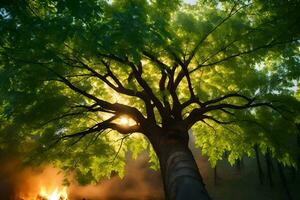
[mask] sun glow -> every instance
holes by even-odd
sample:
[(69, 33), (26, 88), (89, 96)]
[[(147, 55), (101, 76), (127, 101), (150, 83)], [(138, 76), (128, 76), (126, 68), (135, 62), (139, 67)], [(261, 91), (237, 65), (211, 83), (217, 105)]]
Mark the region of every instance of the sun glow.
[(67, 192), (67, 188), (65, 187), (61, 190), (60, 190), (57, 188), (56, 188), (52, 191), (51, 192), (47, 191), (45, 187), (41, 187), (39, 194), (39, 196), (38, 200), (67, 200), (68, 198)]
[(120, 118), (119, 123), (120, 124), (126, 126), (130, 125), (129, 124), (129, 118), (124, 116)]
[(127, 127), (131, 126), (136, 125), (136, 121), (134, 120), (130, 117), (126, 115), (123, 115), (119, 117), (115, 122), (120, 125), (123, 126)]

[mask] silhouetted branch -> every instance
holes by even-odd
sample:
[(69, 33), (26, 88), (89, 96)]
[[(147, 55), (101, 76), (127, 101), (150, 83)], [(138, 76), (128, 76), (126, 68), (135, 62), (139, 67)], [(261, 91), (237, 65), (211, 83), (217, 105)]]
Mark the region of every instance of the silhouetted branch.
[(157, 97), (156, 97), (151, 88), (148, 84), (142, 77), (141, 70), (138, 69), (142, 68), (141, 63), (140, 63), (137, 65), (136, 65), (128, 60), (129, 59), (123, 59), (116, 56), (112, 54), (109, 54), (99, 53), (99, 55), (105, 58), (113, 60), (122, 64), (124, 64), (130, 67), (131, 68), (135, 78), (139, 84), (143, 89), (145, 93), (146, 93), (148, 98), (152, 100), (154, 104), (157, 108), (159, 112), (162, 116), (165, 116), (167, 114), (164, 112), (164, 108), (162, 104)]
[(199, 121), (204, 119), (208, 117), (205, 114), (205, 113), (217, 110), (231, 109), (234, 110), (240, 110), (252, 108), (265, 106), (275, 110), (277, 109), (271, 104), (269, 103), (253, 103), (254, 101), (254, 99), (249, 99), (249, 100), (247, 103), (240, 105), (231, 104), (227, 103), (222, 103), (214, 105), (204, 106), (201, 108), (196, 108), (192, 110), (188, 117), (184, 119), (185, 125), (189, 128), (198, 121)]
[(244, 5), (239, 8), (235, 10), (235, 9), (237, 6), (237, 4), (234, 4), (230, 11), (228, 15), (215, 26), (209, 32), (205, 34), (203, 38), (201, 38), (197, 44), (195, 46), (191, 52), (189, 57), (188, 58), (183, 65), (188, 66), (203, 42), (207, 39), (209, 35), (210, 35), (216, 30), (223, 24), (228, 20), (242, 9), (251, 4)]
[[(189, 57), (187, 58), (185, 62), (181, 63), (183, 62), (178, 63), (182, 66), (185, 66), (186, 69), (183, 68), (179, 73), (174, 82), (175, 87), (176, 89), (184, 76), (188, 77), (188, 73), (184, 71), (188, 69), (188, 67), (190, 63), (196, 54), (200, 47), (207, 38), (223, 24), (228, 20), (242, 9), (250, 5), (251, 4), (247, 4), (240, 7), (235, 10), (237, 4), (234, 4), (230, 11), (228, 15), (215, 26), (207, 33), (203, 36), (195, 46), (191, 52)], [(191, 90), (191, 86), (189, 86), (190, 92)], [(186, 78), (188, 79), (190, 78)]]
[(111, 163), (114, 163), (115, 160), (119, 154), (123, 144), (124, 140), (130, 136), (132, 134), (127, 134), (129, 135), (125, 135), (125, 136), (121, 138), (121, 142), (117, 151)]
[(298, 41), (300, 39), (293, 39), (291, 40), (285, 41), (281, 41), (275, 42), (275, 40), (273, 40), (267, 44), (256, 47), (252, 49), (236, 53), (221, 59), (217, 61), (206, 64), (201, 64), (199, 65), (195, 68), (188, 73), (191, 73), (197, 70), (202, 67), (213, 66), (223, 62), (225, 62), (232, 59), (243, 55), (247, 55), (258, 51), (264, 49), (266, 49), (277, 46), (277, 45), (281, 45)]

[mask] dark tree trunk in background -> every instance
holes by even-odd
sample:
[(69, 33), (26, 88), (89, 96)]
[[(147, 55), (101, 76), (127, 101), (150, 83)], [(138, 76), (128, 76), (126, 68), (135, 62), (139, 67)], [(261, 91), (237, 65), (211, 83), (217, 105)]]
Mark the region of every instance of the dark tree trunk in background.
[(264, 182), (264, 175), (261, 165), (260, 158), (259, 154), (258, 145), (255, 145), (254, 147), (256, 158), (258, 172), (260, 184), (263, 184)]
[(267, 149), (267, 153), (266, 153), (265, 157), (267, 168), (267, 173), (270, 186), (272, 187), (274, 186), (272, 174), (273, 168), (272, 160), (271, 159), (270, 151), (271, 150)]
[[(297, 135), (297, 139), (298, 151), (300, 148), (300, 124), (296, 124), (298, 131)], [(298, 165), (300, 165), (300, 154), (298, 154)]]
[(211, 200), (207, 192), (198, 168), (191, 151), (188, 146), (188, 133), (174, 133), (174, 131), (168, 131), (154, 134), (148, 137), (159, 159), (162, 178), (163, 180), (165, 195), (167, 200)]
[(278, 168), (281, 182), (285, 191), (286, 195), (289, 200), (293, 200), (292, 196), (291, 195), (290, 191), (288, 187), (285, 175), (283, 169), (282, 165), (278, 162), (277, 165), (278, 163)]
[(295, 168), (293, 167), (290, 168), (291, 172), (292, 180), (294, 183), (296, 181), (297, 173)]
[(215, 187), (217, 184), (218, 175), (217, 174), (217, 163), (214, 168), (214, 183)]
[(243, 158), (238, 158), (236, 161), (235, 166), (238, 172), (241, 173), (242, 167), (243, 169), (244, 163)]
[[(298, 133), (297, 135), (297, 139), (298, 149), (300, 148), (300, 133)], [(298, 165), (300, 165), (300, 156), (298, 153)], [(298, 125), (299, 132), (300, 132), (300, 128)]]
[(241, 160), (238, 158), (236, 161), (235, 165), (237, 170), (240, 172), (241, 170)]

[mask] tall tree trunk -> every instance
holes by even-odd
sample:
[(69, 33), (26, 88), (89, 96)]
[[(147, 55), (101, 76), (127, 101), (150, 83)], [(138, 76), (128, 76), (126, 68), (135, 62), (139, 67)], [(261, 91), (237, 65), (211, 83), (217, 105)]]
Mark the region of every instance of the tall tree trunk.
[(239, 157), (236, 161), (235, 166), (239, 173), (241, 171), (241, 167), (242, 163), (241, 165), (241, 160)]
[(256, 158), (258, 172), (260, 184), (263, 184), (264, 182), (264, 175), (261, 165), (260, 158), (259, 154), (258, 145), (255, 145), (254, 147)]
[(265, 157), (267, 168), (267, 173), (270, 186), (272, 187), (274, 186), (272, 174), (273, 168), (272, 160), (271, 159), (270, 151), (271, 150), (267, 149), (267, 153), (266, 153)]
[(217, 174), (217, 163), (214, 168), (214, 183), (215, 187), (217, 184), (218, 175)]
[(188, 146), (188, 133), (160, 133), (153, 135), (149, 139), (159, 159), (162, 178), (163, 180), (165, 195), (167, 200), (211, 200), (207, 192), (198, 168), (191, 151)]
[[(299, 131), (299, 133), (297, 135), (297, 141), (298, 149), (299, 151), (300, 145), (300, 127), (298, 127)], [(300, 154), (298, 154), (298, 165), (300, 165)]]
[(297, 173), (295, 167), (291, 167), (290, 170), (291, 170), (291, 174), (292, 182), (295, 182), (296, 180)]
[[(298, 129), (297, 137), (297, 141), (298, 151), (300, 147), (300, 123), (296, 124), (296, 125)], [(300, 154), (298, 154), (298, 165), (300, 165)]]
[(278, 163), (278, 167), (280, 178), (281, 181), (287, 197), (288, 199), (289, 200), (293, 200), (293, 199), (290, 192), (289, 188), (287, 184), (286, 178), (283, 170), (282, 164), (278, 162), (277, 165)]

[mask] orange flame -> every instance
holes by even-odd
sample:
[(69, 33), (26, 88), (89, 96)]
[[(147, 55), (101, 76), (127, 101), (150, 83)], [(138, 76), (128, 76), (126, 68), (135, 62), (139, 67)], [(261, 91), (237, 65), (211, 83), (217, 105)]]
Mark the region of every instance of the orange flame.
[(48, 189), (47, 191), (45, 187), (41, 187), (38, 197), (38, 200), (67, 200), (68, 198), (67, 192), (67, 188), (65, 186), (64, 188), (60, 190), (57, 188), (56, 188), (52, 191), (50, 193)]

